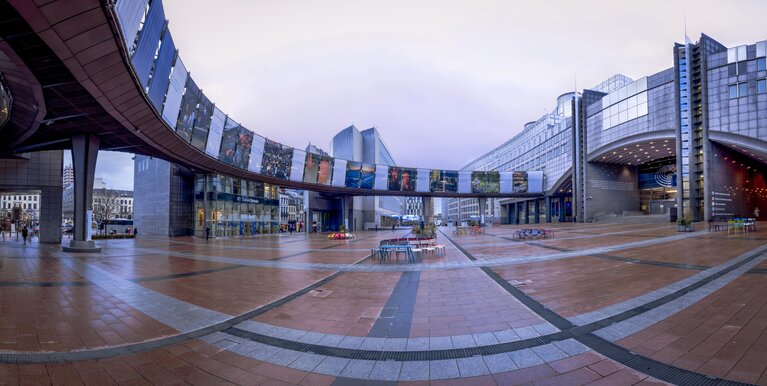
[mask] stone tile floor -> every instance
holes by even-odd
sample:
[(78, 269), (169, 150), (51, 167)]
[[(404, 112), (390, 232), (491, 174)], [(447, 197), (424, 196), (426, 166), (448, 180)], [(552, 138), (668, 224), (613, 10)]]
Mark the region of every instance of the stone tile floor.
[[(453, 236), (452, 228), (442, 228), (437, 240), (448, 247), (444, 255), (425, 255), (418, 264), (372, 262), (369, 251), (383, 239), (405, 236), (406, 230), (359, 233), (354, 241), (327, 240), (323, 235), (268, 235), (242, 239), (149, 238), (100, 242), (104, 253), (76, 255), (61, 252), (60, 246), (0, 241), (0, 385), (31, 384), (394, 384), (634, 384), (723, 382), (727, 380), (752, 384), (767, 384), (767, 231), (733, 235), (703, 232), (680, 234), (669, 224), (531, 224), (488, 228), (484, 235)], [(519, 241), (511, 238), (517, 228), (540, 227), (555, 229), (555, 239)]]

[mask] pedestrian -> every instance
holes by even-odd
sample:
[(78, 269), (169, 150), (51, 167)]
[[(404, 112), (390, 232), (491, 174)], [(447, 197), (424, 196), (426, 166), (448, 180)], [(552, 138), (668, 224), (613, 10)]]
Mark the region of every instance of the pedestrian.
[(396, 231), (395, 230), (395, 224), (392, 224), (392, 232)]
[(288, 227), (290, 235), (294, 234), (293, 233), (293, 225), (289, 224)]
[(26, 226), (24, 226), (22, 230), (22, 236), (24, 243), (25, 245), (27, 240), (28, 234), (28, 230)]
[(206, 242), (210, 237), (211, 231), (210, 227), (206, 227), (205, 231), (206, 237)]
[(134, 237), (136, 237), (138, 235), (138, 231), (136, 227), (135, 229), (134, 227), (133, 232)]
[(754, 218), (758, 219), (760, 214), (760, 209), (757, 207), (756, 207), (753, 212)]

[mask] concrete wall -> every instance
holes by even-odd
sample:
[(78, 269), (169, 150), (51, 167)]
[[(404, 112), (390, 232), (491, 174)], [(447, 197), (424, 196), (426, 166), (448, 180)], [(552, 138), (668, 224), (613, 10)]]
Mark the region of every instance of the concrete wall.
[(193, 188), (194, 178), (192, 174), (175, 165), (163, 160), (137, 155), (134, 162), (134, 225), (138, 230), (140, 236), (180, 236), (193, 234), (194, 226), (194, 193)]
[(586, 222), (600, 216), (612, 214), (621, 215), (625, 211), (639, 211), (639, 197), (637, 167), (622, 165), (588, 162), (586, 166)]
[(169, 222), (168, 236), (183, 236), (192, 235), (194, 231), (194, 176), (184, 168), (171, 164), (169, 170), (169, 186), (170, 190), (168, 207), (169, 213)]
[(136, 155), (134, 163), (134, 226), (139, 230), (139, 236), (168, 236), (169, 224), (170, 190), (170, 162), (144, 156)]
[(40, 210), (40, 242), (47, 243), (61, 243), (62, 187), (62, 174), (63, 150), (56, 151), (44, 151), (25, 154), (25, 159), (0, 159), (0, 190), (9, 191), (39, 191), (41, 195)]

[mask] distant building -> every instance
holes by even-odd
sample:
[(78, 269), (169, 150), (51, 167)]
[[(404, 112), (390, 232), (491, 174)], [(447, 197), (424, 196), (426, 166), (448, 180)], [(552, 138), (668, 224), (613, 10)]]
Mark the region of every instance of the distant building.
[(295, 190), (286, 189), (280, 192), (280, 197), (279, 201), (280, 205), (280, 225), (283, 230), (288, 226), (296, 227), (296, 224), (304, 221), (304, 192)]
[(70, 185), (74, 184), (74, 170), (72, 165), (70, 164), (71, 165), (67, 165), (63, 168), (62, 179), (62, 187), (65, 188)]
[[(108, 189), (106, 184), (102, 178), (94, 178), (93, 203), (93, 208), (97, 204), (103, 204), (109, 199), (109, 207), (114, 208), (113, 212), (114, 218), (133, 219), (134, 199), (132, 190), (124, 190)], [(74, 213), (74, 184), (69, 184), (64, 188), (62, 198), (62, 217), (64, 221), (72, 221)]]
[(40, 211), (40, 194), (18, 193), (3, 193), (0, 197), (0, 218), (7, 219), (12, 219), (14, 216), (14, 208), (18, 208), (16, 211), (20, 221), (36, 223), (39, 219)]
[[(342, 130), (332, 138), (330, 152), (333, 157), (370, 164), (396, 166), (394, 159), (382, 139), (378, 130), (374, 127), (361, 132), (353, 125)], [(386, 228), (397, 223), (402, 211), (404, 198), (391, 196), (370, 196), (358, 197), (351, 197), (351, 213), (347, 213), (344, 218), (348, 220), (346, 225), (352, 230), (359, 230), (379, 228)]]

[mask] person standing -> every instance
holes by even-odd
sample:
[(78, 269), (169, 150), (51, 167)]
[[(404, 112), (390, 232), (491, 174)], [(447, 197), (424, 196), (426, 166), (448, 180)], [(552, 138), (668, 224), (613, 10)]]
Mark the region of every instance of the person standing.
[(25, 225), (22, 230), (22, 236), (24, 244), (26, 244), (27, 239), (28, 235), (28, 229)]
[(207, 242), (210, 237), (211, 231), (211, 230), (209, 226), (206, 226), (205, 232), (206, 236), (206, 240)]
[(138, 231), (136, 227), (134, 227), (133, 232), (134, 239), (138, 234)]
[(760, 214), (760, 209), (757, 207), (756, 207), (753, 212), (754, 218), (758, 219)]

